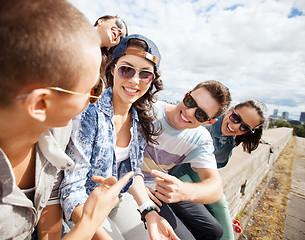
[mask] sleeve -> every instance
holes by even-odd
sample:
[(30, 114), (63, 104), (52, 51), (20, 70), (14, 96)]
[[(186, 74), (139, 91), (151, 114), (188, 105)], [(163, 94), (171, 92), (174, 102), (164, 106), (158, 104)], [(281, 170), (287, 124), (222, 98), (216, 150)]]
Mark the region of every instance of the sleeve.
[(188, 154), (184, 160), (184, 163), (190, 163), (192, 168), (204, 168), (217, 169), (217, 166), (215, 157), (213, 153), (214, 149), (213, 142), (211, 136), (207, 130), (203, 128), (204, 131), (201, 133), (199, 133), (199, 140), (197, 144), (197, 147)]
[(90, 161), (92, 154), (94, 144), (95, 136), (97, 129), (97, 113), (90, 106), (73, 120), (73, 128), (70, 140), (66, 149), (66, 152), (74, 162), (74, 166), (64, 171), (64, 177), (60, 187), (60, 200), (63, 211), (67, 220), (70, 220), (75, 207), (82, 204), (87, 200), (88, 196), (85, 185), (88, 179), (88, 172), (90, 171), (91, 167)]

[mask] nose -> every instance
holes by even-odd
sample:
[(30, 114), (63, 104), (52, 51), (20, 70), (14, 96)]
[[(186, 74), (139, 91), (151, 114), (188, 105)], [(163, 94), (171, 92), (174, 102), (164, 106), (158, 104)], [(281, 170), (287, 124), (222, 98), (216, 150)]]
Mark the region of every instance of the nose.
[(140, 82), (140, 80), (138, 72), (137, 71), (133, 77), (129, 79), (129, 82), (135, 84), (139, 84)]
[(197, 108), (187, 108), (185, 112), (188, 118), (195, 118), (195, 112)]

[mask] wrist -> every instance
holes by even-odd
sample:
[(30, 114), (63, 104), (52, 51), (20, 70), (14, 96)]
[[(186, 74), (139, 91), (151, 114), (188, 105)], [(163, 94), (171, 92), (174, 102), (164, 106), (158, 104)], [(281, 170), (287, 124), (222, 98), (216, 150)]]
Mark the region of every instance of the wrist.
[(155, 205), (155, 203), (151, 200), (149, 200), (145, 202), (140, 205), (139, 208), (140, 213), (141, 213), (146, 209), (150, 207), (156, 206)]
[(146, 217), (148, 214), (151, 215), (150, 213), (153, 211), (155, 211), (157, 213), (158, 210), (156, 206), (155, 205), (153, 206), (148, 207), (141, 212), (139, 211), (141, 210), (137, 210), (140, 212), (141, 216), (141, 220), (143, 221), (145, 229), (147, 229), (146, 222)]

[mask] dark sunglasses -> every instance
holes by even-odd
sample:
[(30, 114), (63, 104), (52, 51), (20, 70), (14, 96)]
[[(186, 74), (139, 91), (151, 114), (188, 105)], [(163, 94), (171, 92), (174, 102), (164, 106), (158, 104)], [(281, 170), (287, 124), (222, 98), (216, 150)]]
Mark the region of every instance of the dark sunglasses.
[(200, 122), (210, 121), (211, 120), (207, 113), (205, 111), (198, 107), (198, 106), (195, 100), (191, 95), (191, 91), (189, 91), (185, 96), (183, 100), (184, 105), (188, 108), (197, 108), (195, 112), (195, 118)]
[(254, 133), (255, 130), (250, 127), (250, 126), (243, 122), (243, 121), (239, 114), (235, 112), (235, 109), (233, 109), (231, 115), (229, 117), (230, 121), (235, 124), (240, 124), (239, 130), (243, 133), (245, 133), (249, 132)]
[(137, 71), (134, 67), (127, 65), (122, 65), (118, 67), (115, 63), (115, 66), (118, 70), (118, 75), (121, 79), (126, 80), (128, 80), (134, 77), (137, 72), (138, 72), (138, 76), (141, 82), (145, 84), (147, 84), (151, 82), (151, 81), (155, 79), (155, 75), (153, 72), (146, 70)]

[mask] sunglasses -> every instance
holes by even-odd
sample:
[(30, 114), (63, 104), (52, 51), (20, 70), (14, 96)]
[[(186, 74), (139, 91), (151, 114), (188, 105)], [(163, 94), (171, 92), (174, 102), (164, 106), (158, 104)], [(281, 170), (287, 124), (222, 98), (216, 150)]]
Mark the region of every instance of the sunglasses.
[(185, 96), (183, 100), (184, 105), (188, 108), (197, 108), (195, 112), (195, 118), (200, 122), (210, 121), (211, 120), (207, 113), (205, 111), (198, 107), (198, 106), (195, 100), (191, 95), (191, 91), (189, 91)]
[[(103, 88), (103, 84), (101, 80), (100, 80), (98, 84), (91, 89), (89, 97), (89, 102), (92, 104), (96, 103), (101, 97), (101, 95)], [(58, 87), (47, 87), (45, 88), (55, 91), (57, 91), (72, 94), (77, 95), (81, 95), (83, 96), (88, 94), (84, 93), (81, 93), (68, 90)], [(23, 94), (19, 96), (18, 95), (17, 100), (20, 100), (26, 97), (29, 94)]]
[(138, 76), (141, 82), (145, 84), (147, 84), (151, 82), (151, 81), (155, 79), (155, 74), (152, 72), (148, 70), (144, 70), (138, 71), (133, 67), (128, 65), (122, 65), (118, 67), (115, 63), (115, 66), (118, 70), (118, 77), (124, 80), (128, 80), (134, 77), (137, 72), (138, 72)]
[(122, 34), (121, 36), (122, 38), (126, 36), (125, 27), (124, 23), (123, 22), (120, 18), (117, 18), (115, 22), (115, 24), (120, 30)]
[(250, 127), (250, 126), (243, 122), (243, 121), (239, 114), (235, 112), (235, 109), (233, 109), (231, 115), (229, 117), (230, 121), (235, 124), (240, 124), (239, 130), (243, 133), (245, 133), (249, 132), (254, 133), (255, 130)]

